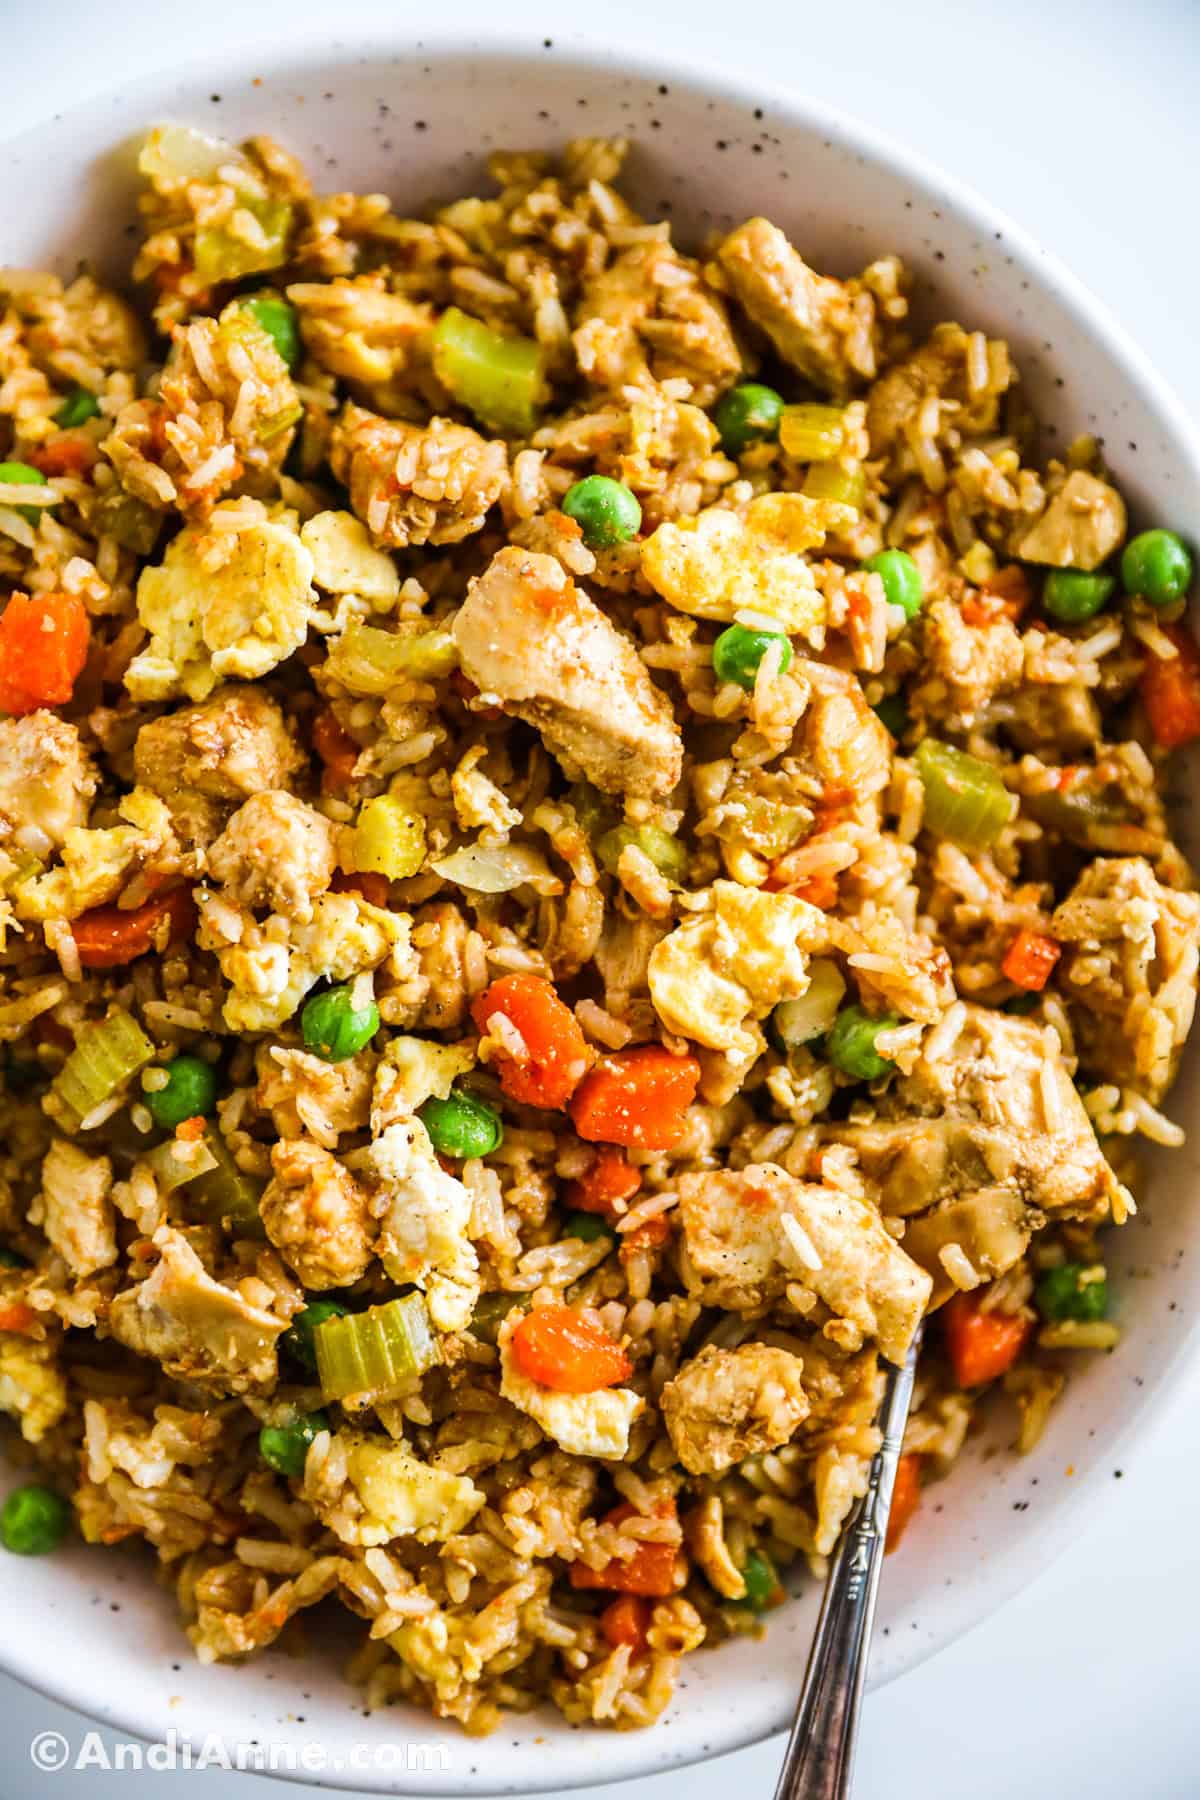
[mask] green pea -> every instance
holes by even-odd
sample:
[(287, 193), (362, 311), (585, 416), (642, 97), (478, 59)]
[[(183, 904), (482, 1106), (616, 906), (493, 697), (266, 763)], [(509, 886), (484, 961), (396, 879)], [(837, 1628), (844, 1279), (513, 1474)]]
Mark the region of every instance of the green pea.
[(745, 382), (727, 391), (717, 404), (714, 415), (722, 446), (727, 455), (736, 458), (753, 442), (777, 439), (784, 401), (777, 391), (763, 384)]
[(1108, 1287), (1106, 1277), (1085, 1281), (1081, 1279), (1087, 1272), (1081, 1264), (1069, 1262), (1043, 1273), (1036, 1285), (1035, 1298), (1038, 1309), (1048, 1321), (1057, 1322), (1066, 1321), (1093, 1322), (1105, 1318), (1108, 1308)]
[(503, 1129), (501, 1119), (494, 1109), (475, 1096), (455, 1087), (446, 1099), (430, 1098), (418, 1111), (435, 1151), (450, 1158), (478, 1159), (494, 1151), (502, 1141)]
[(341, 1302), (331, 1298), (321, 1298), (312, 1301), (294, 1317), (287, 1331), (283, 1333), (280, 1341), (283, 1347), (304, 1370), (315, 1374), (317, 1366), (314, 1339), (316, 1329), (329, 1319), (346, 1316), (351, 1309)]
[(595, 1242), (604, 1237), (612, 1238), (616, 1235), (612, 1227), (602, 1215), (580, 1211), (569, 1214), (564, 1223), (564, 1234), (569, 1237), (573, 1237), (585, 1242)]
[(308, 1449), (319, 1432), (330, 1430), (330, 1422), (326, 1412), (318, 1411), (308, 1415), (300, 1415), (285, 1424), (263, 1426), (259, 1435), (259, 1448), (262, 1459), (270, 1467), (282, 1475), (298, 1478), (303, 1476)]
[[(17, 461), (0, 462), (0, 485), (31, 485), (42, 486), (46, 485), (46, 477), (39, 471), (30, 465)], [(15, 511), (32, 524), (38, 524), (44, 508), (31, 506), (16, 506)]]
[(587, 545), (593, 548), (610, 548), (628, 541), (636, 535), (642, 523), (642, 511), (637, 498), (626, 485), (609, 477), (590, 475), (577, 482), (569, 489), (562, 502), (562, 511), (580, 525)]
[(11, 1552), (22, 1555), (43, 1555), (56, 1549), (65, 1535), (71, 1519), (71, 1506), (60, 1494), (42, 1484), (28, 1484), (10, 1491), (0, 1514), (0, 1542)]
[(1043, 583), (1042, 598), (1043, 609), (1052, 616), (1066, 623), (1078, 623), (1090, 619), (1102, 610), (1115, 588), (1115, 578), (1111, 575), (1072, 569), (1054, 569), (1047, 574)]
[(899, 606), (910, 621), (919, 613), (923, 599), (923, 581), (919, 570), (911, 555), (899, 549), (886, 549), (864, 561), (863, 568), (880, 576), (883, 583), (886, 600), (889, 604)]
[(247, 299), (241, 303), (241, 310), (249, 313), (273, 341), (278, 352), (290, 370), (294, 370), (300, 359), (302, 348), (295, 309), (283, 299), (269, 294), (260, 294)]
[(748, 692), (753, 690), (758, 669), (768, 649), (774, 644), (782, 644), (780, 671), (786, 670), (792, 659), (792, 649), (788, 637), (781, 633), (748, 628), (734, 624), (720, 634), (712, 646), (712, 667), (720, 682), (732, 682)]
[(872, 709), (894, 739), (899, 741), (908, 727), (909, 715), (904, 697), (900, 694), (895, 694), (884, 699)]
[(1121, 558), (1121, 578), (1127, 593), (1139, 595), (1157, 608), (1171, 605), (1186, 594), (1192, 578), (1192, 557), (1187, 547), (1176, 533), (1161, 528), (1146, 531), (1136, 536), (1126, 545)]
[(896, 1027), (900, 1022), (896, 1016), (887, 1014), (877, 1018), (870, 1016), (861, 1006), (853, 1005), (841, 1010), (825, 1039), (825, 1056), (837, 1067), (850, 1076), (863, 1081), (876, 1079), (892, 1071), (894, 1064), (876, 1051), (875, 1042), (880, 1033)]
[(763, 1553), (751, 1549), (741, 1570), (746, 1592), (736, 1604), (747, 1607), (756, 1612), (760, 1612), (782, 1599), (782, 1590), (776, 1570), (770, 1560)]
[(215, 1106), (217, 1091), (217, 1077), (212, 1065), (193, 1055), (178, 1055), (166, 1068), (167, 1082), (164, 1087), (143, 1093), (144, 1102), (156, 1124), (162, 1129), (171, 1130), (186, 1120), (211, 1114)]
[(1008, 1014), (1016, 1016), (1027, 1016), (1036, 1010), (1042, 1000), (1039, 993), (1030, 992), (1016, 995), (1011, 997), (1003, 1003), (1002, 1010)]
[(73, 429), (100, 415), (100, 405), (97, 396), (85, 388), (76, 385), (68, 394), (54, 416), (55, 423), (64, 429)]
[(355, 1007), (351, 986), (341, 985), (324, 990), (308, 1000), (301, 1014), (301, 1028), (305, 1047), (328, 1062), (338, 1062), (352, 1057), (369, 1043), (379, 1028), (380, 1021), (378, 1009), (373, 1000), (363, 1007)]

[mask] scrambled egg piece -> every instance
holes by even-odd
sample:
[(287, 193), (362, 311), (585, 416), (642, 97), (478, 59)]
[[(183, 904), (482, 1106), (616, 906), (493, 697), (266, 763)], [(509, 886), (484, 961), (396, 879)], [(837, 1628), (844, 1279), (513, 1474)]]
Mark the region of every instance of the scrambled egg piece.
[(748, 1056), (760, 1043), (757, 1035), (746, 1023), (763, 1017), (780, 1001), (801, 996), (808, 987), (808, 955), (828, 947), (828, 921), (819, 909), (792, 895), (756, 890), (720, 879), (713, 884), (714, 910), (687, 919), (654, 947), (648, 962), (649, 989), (654, 1007), (668, 1029), (714, 1049)]
[(9, 1333), (0, 1333), (0, 1409), (18, 1419), (22, 1436), (28, 1443), (37, 1443), (61, 1420), (67, 1409), (68, 1397), (66, 1380), (56, 1365), (57, 1347), (52, 1341), (40, 1342)]
[(472, 1209), (471, 1196), (461, 1181), (442, 1170), (422, 1122), (410, 1119), (388, 1126), (362, 1154), (362, 1170), (372, 1187), (371, 1210), (382, 1226), (377, 1249), (389, 1278), (398, 1283), (417, 1283), (425, 1292), (433, 1325), (444, 1331), (461, 1331), (468, 1327), (480, 1289), (477, 1254), (467, 1234)]
[(372, 1133), (377, 1137), (389, 1126), (409, 1119), (430, 1097), (447, 1098), (454, 1081), (474, 1066), (474, 1055), (469, 1049), (417, 1037), (397, 1036), (390, 1040), (375, 1072), (370, 1121)]
[(468, 1477), (433, 1468), (416, 1456), (406, 1443), (340, 1431), (335, 1440), (345, 1456), (348, 1480), (364, 1511), (350, 1524), (340, 1515), (336, 1528), (341, 1539), (367, 1547), (383, 1545), (398, 1537), (415, 1536), (420, 1543), (444, 1541), (465, 1528), (484, 1504), (485, 1496)]
[(68, 830), (85, 824), (88, 804), (98, 783), (92, 762), (80, 739), (77, 728), (43, 709), (21, 717), (0, 719), (0, 837), (35, 856), (47, 857), (54, 845), (61, 845)]
[(177, 851), (170, 812), (164, 800), (139, 786), (121, 800), (117, 811), (127, 823), (107, 828), (68, 827), (64, 835), (61, 866), (17, 886), (13, 901), (18, 917), (31, 920), (74, 919), (87, 910), (114, 900), (134, 866)]
[(742, 517), (723, 507), (709, 507), (694, 518), (661, 524), (643, 545), (641, 569), (655, 590), (674, 607), (694, 617), (731, 622), (741, 613), (753, 613), (772, 620), (785, 632), (805, 635), (815, 641), (825, 623), (825, 602), (804, 552), (820, 546), (828, 532), (850, 526), (855, 516), (850, 508), (792, 493), (771, 493), (753, 500)]
[(509, 801), (500, 787), (478, 766), (488, 756), (487, 744), (478, 744), (471, 747), (459, 762), (451, 777), (451, 789), (456, 817), (464, 831), (480, 829), (483, 843), (505, 841), (510, 830), (522, 823), (522, 812)]
[(353, 594), (370, 601), (381, 611), (398, 596), (400, 587), (399, 573), (391, 556), (374, 547), (364, 524), (351, 512), (330, 510), (318, 513), (302, 526), (299, 538), (314, 560), (313, 580), (318, 587), (333, 594)]
[(526, 1413), (563, 1450), (573, 1455), (619, 1459), (628, 1452), (630, 1426), (644, 1409), (644, 1400), (629, 1388), (615, 1387), (584, 1393), (567, 1393), (545, 1387), (529, 1379), (518, 1368), (508, 1346), (517, 1321), (511, 1317), (501, 1326), (498, 1338), (501, 1360), (501, 1395)]
[(212, 892), (199, 892), (201, 916), (197, 940), (201, 948), (213, 951), (232, 990), (223, 1007), (224, 1022), (234, 1032), (271, 1031), (291, 1017), (309, 990), (323, 977), (339, 984), (377, 967), (387, 958), (398, 976), (415, 974), (418, 965), (409, 943), (411, 920), (407, 914), (397, 914), (371, 906), (355, 894), (325, 893), (314, 901), (311, 920), (301, 922), (273, 914), (262, 925)]
[(247, 507), (244, 500), (215, 507), (207, 529), (186, 528), (169, 543), (162, 565), (145, 568), (138, 581), (137, 606), (140, 619), (150, 633), (150, 643), (130, 664), (124, 682), (134, 701), (149, 702), (184, 695), (197, 702), (206, 698), (223, 678), (256, 679), (268, 673), (303, 645), (315, 603), (313, 555), (290, 524), (261, 517), (235, 530), (218, 530), (223, 511)]

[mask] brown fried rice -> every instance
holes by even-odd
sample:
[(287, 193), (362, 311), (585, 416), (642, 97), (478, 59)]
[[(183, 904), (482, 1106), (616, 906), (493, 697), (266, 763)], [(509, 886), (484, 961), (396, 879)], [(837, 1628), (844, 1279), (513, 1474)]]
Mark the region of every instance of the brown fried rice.
[[(620, 197), (620, 142), (492, 157), (493, 192), (408, 220), (379, 195), (314, 195), (298, 162), (265, 138), (234, 148), (172, 126), (148, 137), (135, 303), (96, 282), (0, 269), (0, 1033), (2, 1072), (0, 1394), (15, 1457), (66, 1497), (88, 1544), (149, 1543), (201, 1660), (239, 1658), (301, 1633), (305, 1609), (337, 1600), (364, 1624), (349, 1673), (372, 1705), (411, 1700), (478, 1732), (549, 1697), (570, 1721), (641, 1727), (663, 1712), (685, 1653), (758, 1628), (790, 1565), (820, 1574), (875, 1451), (882, 1358), (901, 1360), (926, 1309), (951, 1307), (928, 1334), (906, 1446), (916, 1487), (953, 1463), (987, 1393), (1007, 1393), (1017, 1449), (1032, 1449), (1078, 1352), (1110, 1349), (1102, 1232), (1133, 1212), (1134, 1140), (1182, 1141), (1162, 1107), (1193, 1017), (1200, 899), (1164, 816), (1162, 670), (1193, 668), (1174, 604), (1125, 593), (1070, 618), (1050, 601), (1053, 571), (1101, 571), (1126, 540), (1125, 508), (1093, 440), (1043, 463), (1007, 345), (951, 322), (913, 339), (907, 271), (886, 254), (849, 281), (820, 275), (761, 217), (687, 255)], [(419, 1328), (398, 1368), (365, 1358), (358, 1388), (333, 1379), (328, 1326), (402, 1301)], [(609, 531), (577, 486), (598, 475), (630, 524)], [(752, 381), (783, 394), (784, 417), (754, 426)], [(629, 1070), (667, 1085), (614, 1102)]]

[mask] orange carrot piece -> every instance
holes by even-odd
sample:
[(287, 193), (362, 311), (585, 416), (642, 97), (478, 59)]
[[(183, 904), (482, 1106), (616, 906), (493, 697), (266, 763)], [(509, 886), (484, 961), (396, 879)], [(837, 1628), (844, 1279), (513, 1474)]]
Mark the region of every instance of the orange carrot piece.
[(550, 1109), (564, 1108), (587, 1071), (594, 1056), (573, 1014), (548, 981), (520, 971), (497, 980), (471, 1004), (472, 1017), (479, 1031), (487, 1033), (497, 1016), (505, 1018), (523, 1042), (525, 1054), (521, 1059), (506, 1052), (501, 1038), (495, 1062), (504, 1094), (518, 1103)]
[(609, 1604), (599, 1616), (598, 1622), (602, 1635), (613, 1648), (625, 1645), (629, 1646), (634, 1656), (644, 1653), (647, 1647), (647, 1635), (652, 1615), (652, 1609), (645, 1598), (626, 1592)]
[(82, 966), (89, 969), (102, 969), (123, 966), (153, 948), (160, 950), (184, 940), (194, 929), (196, 913), (190, 890), (185, 887), (178, 887), (147, 902), (139, 908), (126, 910), (113, 905), (97, 907), (75, 919), (71, 927)]
[(900, 1456), (897, 1468), (885, 1544), (885, 1554), (890, 1554), (898, 1548), (907, 1527), (918, 1508), (921, 1496), (920, 1455), (910, 1453)]
[(633, 1367), (624, 1351), (602, 1328), (568, 1305), (551, 1305), (525, 1313), (511, 1335), (510, 1345), (517, 1367), (526, 1378), (562, 1393), (587, 1393), (614, 1386), (628, 1377)]
[(25, 1333), (37, 1321), (37, 1312), (23, 1301), (14, 1301), (0, 1307), (0, 1331), (14, 1333)]
[(621, 1254), (662, 1247), (671, 1239), (672, 1229), (669, 1215), (659, 1213), (620, 1237)]
[(91, 439), (83, 433), (69, 432), (59, 436), (29, 454), (29, 461), (45, 476), (83, 476), (89, 473), (99, 459), (99, 451)]
[(1029, 992), (1042, 991), (1062, 954), (1060, 945), (1048, 936), (1023, 929), (1014, 938), (1002, 962), (1002, 972), (1009, 981)]
[(632, 1167), (621, 1150), (610, 1145), (602, 1145), (595, 1151), (591, 1164), (578, 1179), (569, 1184), (566, 1199), (572, 1210), (600, 1214), (612, 1221), (621, 1215), (616, 1211), (616, 1203), (630, 1199), (641, 1187), (641, 1174)]
[(0, 618), (0, 710), (11, 715), (23, 715), (44, 706), (59, 706), (71, 701), (76, 680), (86, 661), (91, 627), (83, 604), (76, 596), (63, 593), (40, 594), (31, 598), (15, 591)]
[(1179, 652), (1175, 658), (1164, 659), (1149, 654), (1142, 674), (1140, 692), (1152, 733), (1157, 744), (1167, 750), (1178, 748), (1200, 737), (1200, 651), (1188, 630), (1178, 624), (1161, 627)]
[(1023, 1317), (981, 1310), (979, 1292), (955, 1294), (942, 1311), (944, 1338), (957, 1383), (962, 1388), (972, 1388), (995, 1379), (1006, 1372), (1016, 1361), (1030, 1333), (1032, 1323)]
[[(571, 1585), (578, 1589), (607, 1590), (656, 1598), (667, 1598), (682, 1586), (679, 1551), (676, 1546), (664, 1543), (643, 1542), (628, 1560), (613, 1558), (598, 1571), (579, 1561), (570, 1564), (569, 1577)], [(625, 1502), (608, 1514), (604, 1522), (616, 1525), (636, 1515), (636, 1508)], [(657, 1517), (675, 1517), (675, 1502), (668, 1500), (655, 1507)]]
[(324, 793), (339, 793), (352, 783), (361, 748), (343, 728), (331, 708), (325, 707), (315, 717), (312, 727), (312, 746), (324, 766), (321, 785)]
[(685, 1111), (694, 1099), (700, 1076), (700, 1065), (692, 1055), (676, 1057), (660, 1045), (645, 1045), (604, 1058), (582, 1081), (571, 1100), (569, 1110), (579, 1136), (585, 1139), (651, 1150), (671, 1149), (683, 1134)]

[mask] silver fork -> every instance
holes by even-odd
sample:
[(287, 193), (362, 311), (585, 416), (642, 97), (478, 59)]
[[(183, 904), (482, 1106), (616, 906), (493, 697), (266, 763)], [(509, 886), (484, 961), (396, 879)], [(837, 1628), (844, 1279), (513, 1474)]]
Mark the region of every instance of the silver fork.
[(830, 1566), (817, 1628), (774, 1800), (849, 1800), (857, 1739), (857, 1729), (896, 1471), (911, 1400), (922, 1331), (919, 1327), (902, 1368), (889, 1367), (879, 1421), (884, 1439), (870, 1466), (868, 1489), (851, 1514)]

